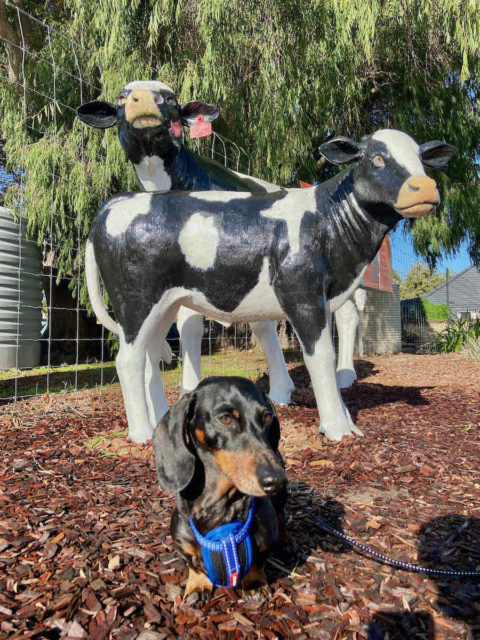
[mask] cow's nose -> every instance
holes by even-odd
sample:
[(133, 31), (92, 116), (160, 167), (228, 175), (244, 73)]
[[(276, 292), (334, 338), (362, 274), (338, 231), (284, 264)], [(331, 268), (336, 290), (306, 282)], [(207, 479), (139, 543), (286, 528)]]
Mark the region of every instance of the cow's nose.
[(279, 468), (278, 469), (269, 465), (263, 465), (258, 470), (258, 475), (259, 483), (263, 491), (267, 494), (272, 494), (277, 493), (280, 488), (287, 480), (286, 475), (283, 469)]
[(407, 178), (400, 188), (395, 206), (397, 212), (406, 217), (419, 217), (432, 211), (434, 207), (438, 205), (440, 201), (439, 195), (435, 181), (424, 174), (423, 176), (411, 176)]

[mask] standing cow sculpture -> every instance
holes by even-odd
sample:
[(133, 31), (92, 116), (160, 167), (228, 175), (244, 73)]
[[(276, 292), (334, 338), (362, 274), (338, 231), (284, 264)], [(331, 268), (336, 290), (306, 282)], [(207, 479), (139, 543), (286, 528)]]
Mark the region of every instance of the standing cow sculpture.
[[(198, 120), (208, 123), (218, 117), (218, 108), (200, 101), (193, 101), (180, 106), (170, 86), (158, 81), (137, 81), (126, 84), (120, 93), (116, 105), (96, 100), (81, 105), (77, 110), (78, 116), (84, 123), (97, 128), (106, 128), (116, 125), (121, 145), (129, 161), (133, 164), (139, 183), (145, 191), (190, 190), (212, 190), (258, 192), (277, 191), (279, 187), (234, 172), (212, 160), (196, 155), (183, 145), (183, 126), (192, 128), (198, 125)], [(270, 398), (281, 404), (289, 404), (294, 385), (288, 373), (276, 331), (276, 322), (252, 322), (250, 326), (260, 342), (268, 364), (270, 377)], [(177, 324), (180, 336), (183, 359), (182, 393), (194, 390), (200, 381), (201, 345), (204, 328), (202, 315), (182, 306), (178, 312)], [(149, 349), (146, 374), (147, 401), (151, 415), (152, 429), (168, 409), (162, 387), (155, 393), (160, 375), (157, 370), (161, 352), (152, 345)], [(103, 324), (116, 333), (118, 329), (104, 309), (98, 290), (91, 298), (93, 308)]]
[[(272, 192), (281, 189), (276, 185), (232, 171), (211, 160), (192, 153), (182, 143), (182, 126), (195, 127), (198, 117), (209, 123), (219, 115), (216, 107), (197, 101), (180, 106), (171, 88), (160, 81), (138, 81), (126, 84), (119, 95), (116, 104), (95, 100), (81, 105), (76, 112), (84, 123), (97, 128), (106, 128), (116, 125), (123, 150), (134, 168), (140, 184), (144, 191), (173, 190), (233, 190), (257, 192)], [(179, 310), (178, 321), (183, 359), (182, 393), (194, 389), (200, 380), (201, 344), (203, 333), (203, 317), (196, 312), (184, 307)], [(267, 359), (270, 375), (270, 398), (279, 403), (288, 405), (294, 385), (288, 374), (273, 322), (251, 323), (252, 329), (259, 339)], [(335, 314), (339, 337), (339, 352), (337, 368), (337, 381), (340, 388), (350, 386), (356, 379), (353, 356), (356, 329), (359, 322), (357, 307), (349, 299)], [(146, 392), (153, 427), (166, 407), (166, 400), (161, 390), (155, 391), (158, 364), (152, 361), (152, 349), (147, 357), (146, 378)], [(103, 309), (103, 302), (98, 294), (94, 305), (107, 324), (107, 328), (117, 333), (118, 327)], [(168, 361), (170, 355), (167, 348), (159, 355)]]
[(151, 425), (146, 407), (144, 381), (146, 357), (151, 344), (162, 341), (181, 305), (186, 306), (221, 322), (289, 319), (299, 339), (315, 393), (320, 416), (320, 431), (336, 441), (356, 430), (339, 393), (335, 377), (335, 356), (328, 325), (328, 314), (341, 306), (358, 286), (365, 269), (376, 254), (385, 236), (402, 217), (418, 217), (431, 212), (440, 201), (435, 181), (427, 177), (423, 166), (444, 167), (456, 149), (437, 140), (420, 146), (408, 135), (396, 130), (381, 130), (357, 143), (347, 138), (334, 138), (319, 147), (323, 156), (335, 165), (355, 161), (354, 166), (312, 189), (291, 189), (262, 194), (243, 192), (142, 193), (113, 196), (102, 205), (92, 224), (86, 251), (86, 266), (89, 291), (98, 287), (98, 268), (108, 292), (119, 327), (120, 345), (117, 362), (132, 440), (145, 441), (151, 437)]

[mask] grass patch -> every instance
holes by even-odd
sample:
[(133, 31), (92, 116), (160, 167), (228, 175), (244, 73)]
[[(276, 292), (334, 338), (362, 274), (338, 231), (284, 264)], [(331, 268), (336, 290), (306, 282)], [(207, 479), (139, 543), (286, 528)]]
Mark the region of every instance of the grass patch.
[[(42, 395), (48, 391), (52, 393), (63, 393), (95, 387), (108, 385), (118, 381), (114, 362), (95, 363), (63, 366), (49, 368), (44, 366), (28, 370), (16, 370), (0, 371), (0, 399), (6, 399), (15, 397), (15, 379), (17, 397), (36, 395)], [(208, 355), (202, 356), (202, 376), (207, 377), (219, 375), (231, 376), (236, 375), (254, 379), (260, 376), (268, 370), (262, 351), (241, 351), (230, 350)], [(176, 359), (173, 364), (163, 368), (162, 374), (165, 387), (174, 387), (180, 385), (182, 373), (182, 364)], [(294, 352), (286, 352), (288, 362), (294, 361)]]

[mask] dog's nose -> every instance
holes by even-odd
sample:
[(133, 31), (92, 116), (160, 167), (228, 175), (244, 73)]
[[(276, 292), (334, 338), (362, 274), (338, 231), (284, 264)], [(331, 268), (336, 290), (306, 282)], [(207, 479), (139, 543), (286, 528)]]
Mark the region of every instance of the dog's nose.
[(286, 482), (287, 478), (283, 469), (277, 469), (266, 465), (258, 468), (258, 477), (261, 488), (267, 494), (272, 494), (277, 493), (281, 486)]

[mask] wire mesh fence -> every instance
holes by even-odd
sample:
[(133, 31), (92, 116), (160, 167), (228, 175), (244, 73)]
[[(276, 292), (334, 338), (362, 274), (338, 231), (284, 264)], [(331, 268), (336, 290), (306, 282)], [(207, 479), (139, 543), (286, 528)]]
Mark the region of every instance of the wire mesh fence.
[[(1, 34), (1, 43), (18, 51), (18, 78), (1, 78), (11, 91), (10, 107), (17, 112), (20, 142), (9, 155), (7, 169), (0, 167), (0, 245), (0, 401), (10, 401), (56, 391), (76, 391), (87, 386), (107, 384), (116, 380), (114, 361), (116, 342), (88, 311), (82, 289), (83, 252), (86, 232), (85, 223), (75, 205), (74, 196), (70, 207), (58, 207), (57, 187), (66, 177), (59, 162), (63, 152), (63, 131), (75, 121), (77, 105), (104, 93), (101, 68), (92, 77), (90, 52), (59, 30), (37, 19), (9, 0), (1, 0), (16, 21), (17, 42)], [(357, 349), (358, 353), (433, 348), (435, 335), (458, 317), (470, 324), (480, 316), (480, 292), (473, 276), (480, 277), (476, 270), (450, 278), (449, 283), (424, 299), (400, 301), (398, 286), (394, 285), (391, 292), (369, 287), (365, 310), (361, 313)], [(234, 324), (230, 328), (205, 319), (202, 347), (202, 375), (237, 374), (255, 378), (267, 369), (255, 338), (246, 324)], [(28, 172), (35, 169), (27, 165), (26, 151), (32, 144), (49, 144), (49, 215), (37, 237), (30, 235), (31, 222), (26, 216)], [(214, 132), (210, 137), (187, 142), (191, 148), (242, 174), (251, 174), (250, 158), (241, 146)], [(113, 131), (106, 131), (99, 148), (103, 164), (98, 169), (105, 177), (101, 195), (107, 198), (114, 188), (108, 178), (113, 161), (111, 150)], [(178, 336), (174, 328), (168, 336), (175, 356), (172, 365), (162, 368), (166, 386), (178, 385), (183, 372)], [(279, 327), (280, 340), (288, 359), (301, 360), (300, 349), (292, 330), (286, 322)], [(402, 273), (407, 271), (402, 245), (393, 243), (391, 266)], [(85, 145), (83, 125), (80, 129), (77, 161), (78, 171), (86, 171)], [(67, 271), (58, 269), (58, 254), (69, 252), (71, 266)], [(34, 49), (27, 46), (25, 33), (34, 31), (42, 45)], [(431, 305), (448, 308), (445, 318), (433, 319)], [(69, 245), (65, 247), (60, 230), (70, 228)], [(135, 191), (137, 187), (132, 171), (128, 187)], [(332, 331), (337, 344), (338, 336), (333, 322)]]

